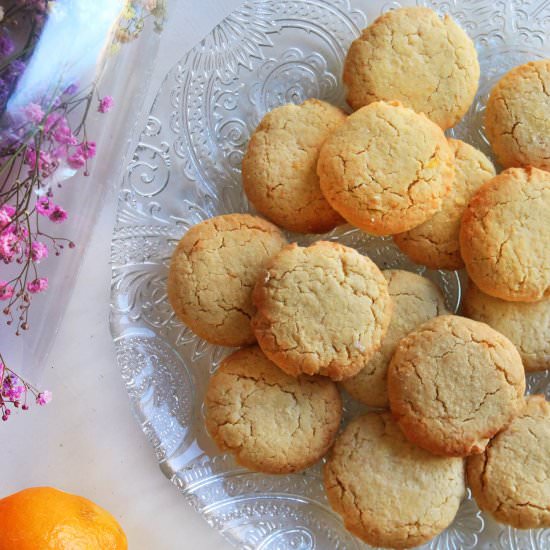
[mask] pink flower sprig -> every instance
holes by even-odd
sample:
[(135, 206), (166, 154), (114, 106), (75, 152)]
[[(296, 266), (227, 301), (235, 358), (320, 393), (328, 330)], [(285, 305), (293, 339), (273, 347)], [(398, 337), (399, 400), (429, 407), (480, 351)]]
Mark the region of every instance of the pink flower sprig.
[[(86, 122), (89, 113), (100, 112), (102, 116), (113, 108), (112, 96), (99, 96), (95, 82), (83, 88), (77, 83), (61, 83), (53, 96), (45, 97), (37, 96), (16, 112), (7, 108), (10, 97), (16, 89), (32, 55), (48, 12), (49, 0), (17, 0), (0, 9), (0, 304), (5, 322), (14, 326), (16, 336), (29, 328), (29, 309), (33, 301), (49, 291), (50, 281), (40, 273), (45, 263), (60, 255), (65, 247), (74, 248), (75, 244), (71, 240), (56, 235), (65, 227), (64, 222), (71, 217), (56, 195), (61, 183), (77, 172), (89, 176), (89, 166), (96, 153), (96, 145), (87, 134)], [(40, 392), (8, 368), (0, 355), (0, 418), (7, 420), (13, 408), (27, 409), (32, 398), (39, 405), (44, 405), (52, 398), (49, 391)], [(155, 0), (150, 12), (157, 8), (165, 0)]]
[(49, 390), (40, 391), (23, 379), (13, 371), (7, 367), (3, 358), (0, 353), (0, 416), (3, 422), (9, 420), (11, 414), (13, 409), (28, 410), (32, 401), (41, 406), (48, 404), (52, 399), (52, 394)]
[[(43, 230), (39, 220), (46, 217), (48, 223), (61, 224), (67, 217), (67, 213), (61, 206), (54, 203), (49, 196), (41, 196), (37, 200), (33, 208), (23, 220), (16, 221), (16, 208), (11, 205), (5, 205), (0, 208), (0, 259), (6, 264), (18, 264), (22, 266), (19, 276), (0, 279), (0, 302), (4, 302), (2, 312), (7, 318), (6, 322), (10, 325), (17, 319), (16, 335), (29, 328), (28, 314), (33, 296), (44, 292), (48, 289), (49, 280), (45, 277), (40, 277), (38, 273), (38, 265), (49, 256), (51, 249), (55, 255), (59, 257), (66, 244), (70, 249), (76, 245), (67, 239), (51, 236)], [(33, 221), (32, 225), (29, 220)]]
[(98, 112), (102, 113), (106, 113), (110, 111), (114, 104), (113, 98), (110, 96), (104, 96), (103, 98), (99, 100)]
[[(86, 116), (95, 102), (100, 113), (106, 113), (113, 107), (113, 101), (110, 96), (98, 97), (94, 84), (80, 93), (76, 84), (66, 88), (55, 101), (46, 106), (38, 103), (31, 103), (22, 109), (12, 127), (0, 133), (0, 308), (8, 325), (14, 325), (16, 335), (29, 328), (29, 309), (34, 299), (48, 290), (49, 280), (39, 274), (40, 264), (52, 256), (60, 256), (65, 247), (74, 248), (75, 244), (69, 239), (52, 235), (51, 231), (58, 225), (62, 225), (71, 215), (55, 199), (55, 187), (61, 187), (58, 177), (54, 186), (51, 178), (62, 166), (69, 175), (71, 170), (82, 171), (85, 176), (89, 175), (89, 162), (96, 156), (96, 143), (87, 137)], [(79, 112), (83, 113), (80, 122), (72, 126), (69, 119)], [(4, 272), (3, 265), (11, 266), (8, 272)], [(17, 265), (18, 271), (12, 273)]]

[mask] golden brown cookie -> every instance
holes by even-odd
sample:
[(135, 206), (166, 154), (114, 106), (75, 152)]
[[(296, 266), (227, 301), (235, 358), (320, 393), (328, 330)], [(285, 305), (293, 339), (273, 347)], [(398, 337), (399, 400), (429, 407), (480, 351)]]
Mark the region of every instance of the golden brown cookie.
[(307, 233), (323, 233), (345, 222), (329, 204), (321, 193), (316, 167), (321, 146), (330, 132), (346, 119), (345, 112), (319, 99), (309, 99), (300, 105), (289, 104), (274, 109), (265, 116), (251, 137), (242, 165), (242, 174), (245, 193), (256, 209), (278, 225), (292, 231)]
[(356, 375), (343, 381), (342, 386), (352, 397), (368, 405), (376, 407), (388, 407), (387, 384), (387, 371), (390, 360), (400, 339), (405, 336), (419, 325), (433, 317), (448, 313), (446, 309), (443, 296), (439, 288), (426, 278), (411, 272), (399, 270), (387, 270), (382, 272), (388, 282), (388, 289), (394, 305), (392, 317), (381, 347), (373, 356), (364, 368)]
[(378, 235), (394, 234), (408, 230), (426, 221), (441, 208), (443, 198), (449, 193), (454, 174), (453, 154), (441, 129), (423, 115), (418, 114), (396, 102), (375, 102), (354, 113), (328, 137), (321, 149), (317, 170), (320, 178), (321, 189), (330, 204), (350, 223), (368, 232)]
[(499, 81), (492, 90), (487, 104), (485, 122), (487, 136), (500, 163), (505, 167), (517, 167), (530, 165), (550, 171), (550, 59), (532, 62), (514, 68)]
[(321, 458), (330, 448), (338, 431), (342, 410), (342, 403), (336, 384), (324, 377), (292, 377), (286, 374), (268, 359), (256, 345), (236, 351), (222, 361), (221, 366), (210, 379), (205, 399), (206, 409), (206, 426), (210, 434), (220, 448), (235, 455), (237, 462), (246, 467), (258, 471), (277, 474), (295, 472), (309, 467)]
[(453, 521), (465, 492), (465, 481), (463, 459), (435, 456), (412, 444), (406, 439), (389, 413), (385, 412), (376, 413), (372, 412), (351, 421), (338, 438), (324, 469), (324, 482), (330, 504), (343, 518), (346, 528), (369, 544), (377, 547), (408, 548), (423, 544), (441, 532)]
[(467, 476), (474, 498), (481, 509), (490, 514), (498, 521), (521, 529), (550, 527), (550, 405), (542, 395), (527, 397), (525, 410), (503, 431), (491, 440), (484, 453), (480, 455), (469, 457), (467, 461)]
[(550, 203), (550, 173), (534, 168), (511, 168), (503, 172), (482, 186), (471, 200), (462, 218), (460, 233), (461, 254), (470, 277), (483, 292), (505, 300), (531, 302), (550, 296)]
[(380, 346), (391, 318), (392, 304), (386, 280), (373, 262), (353, 249), (333, 242), (319, 241), (306, 248), (291, 243), (269, 261), (264, 277), (260, 278), (254, 290), (253, 297), (257, 310), (252, 323), (259, 345), (267, 356), (286, 372), (294, 376), (301, 374), (320, 374), (338, 380), (354, 375), (361, 369)]
[(480, 291), (471, 281), (463, 299), (463, 315), (487, 324), (507, 337), (518, 349), (526, 371), (536, 371), (550, 368), (550, 297), (535, 303), (511, 302), (490, 296)]
[(483, 452), (490, 438), (504, 428), (524, 406), (525, 376), (520, 356), (511, 341), (487, 325), (462, 317), (448, 315), (437, 317), (427, 322), (399, 342), (388, 370), (388, 392), (391, 411), (408, 439), (427, 450), (443, 456), (464, 456)]
[(460, 253), (459, 240), (460, 219), (469, 201), (477, 189), (484, 183), (495, 176), (495, 170), (490, 160), (480, 151), (460, 140), (449, 139), (449, 144), (454, 155), (455, 169), (455, 177), (449, 194), (443, 202), (442, 208), (424, 223), (406, 232), (394, 235), (394, 241), (401, 250), (414, 262), (425, 265), (431, 269), (439, 269), (454, 270), (465, 267)]
[(382, 15), (363, 31), (361, 36), (353, 42), (346, 58), (343, 78), (347, 88), (347, 100), (354, 110), (378, 100), (399, 100), (405, 105), (425, 114), (444, 129), (454, 126), (463, 116), (473, 101), (477, 90), (480, 72), (476, 50), (470, 38), (448, 15), (441, 19), (431, 9), (419, 7), (409, 7), (390, 11)]
[(237, 346), (253, 343), (256, 339), (249, 324), (254, 311), (252, 300), (252, 290), (257, 278), (265, 266), (266, 262), (286, 244), (285, 238), (276, 226), (260, 218), (245, 214), (228, 214), (206, 220), (192, 227), (183, 237), (172, 255), (168, 278), (168, 298), (178, 318), (191, 328), (193, 332), (211, 343), (228, 346)]

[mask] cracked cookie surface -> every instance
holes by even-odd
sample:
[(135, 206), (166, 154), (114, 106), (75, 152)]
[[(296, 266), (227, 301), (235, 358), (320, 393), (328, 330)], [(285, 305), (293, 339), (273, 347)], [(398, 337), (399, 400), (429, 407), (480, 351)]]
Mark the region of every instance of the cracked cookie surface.
[(317, 170), (320, 178), (321, 189), (329, 202), (348, 222), (372, 234), (385, 235), (406, 231), (426, 221), (441, 208), (443, 199), (450, 191), (454, 173), (453, 155), (442, 130), (423, 115), (418, 114), (396, 102), (375, 102), (355, 112), (328, 137), (321, 149)]
[(550, 173), (534, 168), (511, 168), (502, 172), (479, 189), (468, 205), (462, 218), (459, 238), (462, 256), (470, 277), (483, 292), (505, 300), (531, 302), (550, 296), (550, 257), (548, 253), (550, 246)]
[(267, 356), (286, 372), (295, 376), (302, 374), (320, 374), (338, 380), (354, 375), (361, 369), (380, 346), (391, 318), (392, 304), (385, 278), (373, 262), (353, 249), (333, 242), (319, 241), (306, 248), (293, 244), (286, 247), (269, 262), (264, 276), (259, 279), (252, 296), (258, 311), (251, 322), (259, 344)]
[(464, 263), (460, 254), (459, 239), (459, 233), (461, 217), (469, 201), (477, 189), (484, 183), (495, 176), (495, 169), (491, 162), (483, 153), (461, 140), (449, 139), (449, 144), (454, 155), (455, 171), (455, 177), (449, 194), (443, 202), (442, 207), (435, 215), (422, 224), (406, 232), (394, 235), (394, 241), (400, 249), (415, 262), (425, 265), (431, 269), (437, 269), (456, 270), (464, 267)]
[(342, 218), (328, 203), (321, 192), (316, 167), (321, 146), (332, 130), (345, 121), (346, 115), (342, 110), (318, 99), (309, 99), (300, 105), (289, 104), (277, 108), (266, 114), (252, 136), (243, 160), (242, 169), (243, 184), (246, 195), (259, 211), (278, 225), (292, 231), (307, 233), (324, 233), (345, 222)]
[(393, 314), (381, 347), (372, 357), (365, 367), (356, 375), (343, 381), (342, 386), (352, 397), (368, 405), (376, 407), (388, 407), (387, 384), (387, 371), (389, 362), (400, 339), (405, 336), (419, 325), (433, 317), (448, 313), (444, 302), (444, 298), (439, 288), (426, 278), (411, 272), (400, 270), (386, 270), (382, 272), (388, 283), (388, 290), (393, 303)]
[(378, 100), (398, 100), (415, 111), (423, 113), (444, 129), (454, 126), (463, 116), (473, 101), (478, 87), (480, 71), (476, 50), (470, 38), (448, 15), (441, 19), (429, 8), (414, 7), (393, 10), (382, 15), (363, 31), (360, 37), (353, 42), (347, 55), (344, 68), (343, 80), (347, 87), (347, 100), (354, 110)]
[(529, 165), (550, 171), (550, 59), (529, 63), (516, 67), (506, 74), (492, 89), (487, 105), (485, 118), (486, 134), (499, 161), (505, 167), (517, 167)]
[(527, 398), (525, 410), (503, 431), (490, 442), (483, 454), (467, 458), (467, 477), (474, 497), (480, 508), (493, 516), (498, 521), (521, 529), (550, 527), (550, 405), (541, 394)]
[(190, 228), (177, 245), (171, 259), (168, 277), (168, 298), (177, 317), (187, 325), (199, 336), (214, 344), (229, 346), (238, 346), (252, 343), (256, 340), (249, 323), (253, 314), (252, 291), (257, 278), (268, 260), (287, 243), (281, 231), (274, 225), (260, 218), (246, 214), (228, 214), (206, 220)]
[(507, 337), (518, 349), (526, 371), (538, 371), (550, 368), (550, 297), (535, 303), (517, 302), (511, 302), (490, 296), (479, 290), (474, 284), (470, 282), (462, 303), (464, 315), (473, 319), (487, 324)]
[(222, 450), (231, 452), (240, 464), (251, 469), (267, 473), (287, 473), (299, 471), (317, 462), (330, 448), (338, 431), (342, 410), (342, 403), (336, 384), (324, 377), (292, 377), (286, 374), (268, 359), (256, 345), (236, 351), (222, 361), (221, 365), (210, 379), (205, 399), (206, 409), (206, 426), (211, 436)]
[(391, 411), (408, 439), (427, 450), (443, 456), (464, 456), (483, 452), (490, 438), (504, 428), (521, 410), (524, 404), (525, 374), (519, 353), (508, 339), (487, 325), (462, 317), (447, 315), (432, 319), (400, 341), (388, 368), (388, 391)]
[(324, 481), (329, 501), (334, 510), (343, 517), (346, 528), (369, 544), (377, 547), (408, 548), (423, 544), (441, 532), (453, 521), (465, 492), (464, 465), (461, 458), (435, 456), (409, 442), (388, 412), (372, 412), (352, 420), (337, 439), (324, 470)]

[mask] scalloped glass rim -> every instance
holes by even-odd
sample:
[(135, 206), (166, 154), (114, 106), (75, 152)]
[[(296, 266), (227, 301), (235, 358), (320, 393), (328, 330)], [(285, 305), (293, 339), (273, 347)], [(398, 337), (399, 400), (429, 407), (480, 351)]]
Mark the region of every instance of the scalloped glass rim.
[[(204, 429), (202, 399), (207, 380), (229, 350), (204, 343), (174, 318), (165, 293), (166, 267), (174, 245), (188, 227), (207, 217), (226, 212), (252, 211), (242, 193), (240, 183), (240, 163), (249, 135), (266, 111), (282, 103), (316, 96), (345, 107), (340, 75), (346, 48), (363, 26), (381, 12), (401, 5), (397, 2), (370, 2), (358, 0), (252, 0), (228, 17), (168, 72), (159, 89), (146, 124), (133, 137), (133, 155), (126, 167), (120, 193), (117, 222), (112, 243), (113, 264), (111, 326), (119, 365), (135, 416), (153, 446), (162, 472), (180, 489), (192, 506), (236, 547), (246, 549), (351, 549), (368, 547), (346, 531), (337, 515), (330, 510), (320, 482), (320, 464), (298, 475), (272, 476), (247, 471), (217, 450)], [(465, 119), (448, 134), (464, 139), (491, 155), (481, 124), (486, 96), (495, 80), (512, 66), (549, 55), (550, 5), (546, 0), (515, 0), (508, 2), (436, 0), (417, 2), (454, 16), (476, 41), (482, 72), (479, 93)], [(519, 531), (499, 525), (481, 513), (468, 493), (453, 524), (424, 548), (460, 549), (479, 548), (549, 548), (550, 530)], [(449, 307), (455, 311), (459, 305), (464, 274), (427, 271), (404, 258), (388, 239), (372, 238), (346, 225), (325, 236), (369, 254), (382, 267), (400, 267), (424, 273), (443, 288)], [(529, 391), (550, 394), (549, 373), (529, 376)], [(356, 414), (362, 408), (348, 399), (345, 417)], [(289, 235), (290, 239), (305, 244), (322, 237)]]

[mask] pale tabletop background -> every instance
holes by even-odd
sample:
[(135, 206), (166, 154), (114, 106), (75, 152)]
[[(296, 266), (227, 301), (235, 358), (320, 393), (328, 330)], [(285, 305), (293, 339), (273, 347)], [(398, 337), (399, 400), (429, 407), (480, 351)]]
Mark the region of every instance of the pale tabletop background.
[[(84, 496), (107, 508), (120, 522), (128, 537), (130, 550), (226, 549), (230, 547), (186, 502), (159, 470), (152, 450), (131, 412), (128, 398), (118, 371), (108, 324), (111, 269), (109, 263), (111, 235), (115, 217), (116, 191), (112, 189), (107, 197), (86, 252), (73, 293), (47, 364), (48, 368), (41, 380), (41, 385), (53, 391), (54, 401), (42, 410), (33, 407), (28, 413), (12, 415), (10, 421), (1, 427), (0, 458), (0, 497), (30, 486), (49, 485)], [(202, 38), (222, 19), (241, 4), (241, 0), (171, 0), (171, 5), (178, 11), (168, 16), (176, 16), (184, 23), (177, 37), (177, 44), (161, 44), (161, 55), (173, 56), (173, 63)]]

